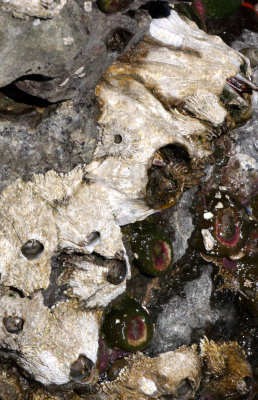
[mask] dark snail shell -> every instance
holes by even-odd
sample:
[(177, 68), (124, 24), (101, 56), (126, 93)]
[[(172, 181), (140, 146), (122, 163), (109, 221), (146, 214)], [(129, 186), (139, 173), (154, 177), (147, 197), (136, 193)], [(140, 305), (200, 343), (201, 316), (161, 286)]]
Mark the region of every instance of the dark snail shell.
[(151, 318), (145, 309), (137, 302), (133, 298), (126, 297), (119, 301), (105, 314), (102, 327), (102, 331), (109, 347), (129, 351), (136, 351), (144, 349), (147, 346), (151, 339), (153, 334), (153, 328)]

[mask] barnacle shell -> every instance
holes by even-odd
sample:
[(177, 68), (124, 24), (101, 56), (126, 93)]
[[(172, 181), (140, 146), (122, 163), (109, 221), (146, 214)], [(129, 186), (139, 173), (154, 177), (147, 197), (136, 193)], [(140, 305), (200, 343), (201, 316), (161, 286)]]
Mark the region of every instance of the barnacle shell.
[[(104, 260), (100, 257), (88, 255), (83, 256), (69, 255), (63, 265), (64, 269), (58, 280), (60, 285), (64, 284), (68, 286), (67, 295), (69, 296), (78, 298), (82, 303), (84, 308), (90, 309), (95, 308), (101, 308), (107, 306), (110, 301), (114, 299), (119, 295), (123, 293), (125, 289), (127, 270), (125, 262), (117, 260)], [(124, 266), (123, 279), (120, 278), (117, 283), (108, 278), (109, 272), (112, 272), (112, 268), (119, 263)]]
[(0, 0), (0, 7), (7, 11), (12, 12), (14, 16), (23, 18), (24, 16), (28, 16), (42, 18), (51, 18), (58, 14), (64, 6), (68, 0), (6, 0)]
[(204, 337), (201, 341), (201, 356), (205, 361), (207, 378), (204, 385), (205, 389), (208, 393), (213, 393), (216, 397), (214, 398), (225, 398), (229, 397), (233, 399), (245, 394), (251, 390), (252, 376), (252, 372), (251, 367), (247, 361), (244, 352), (237, 342), (229, 342), (217, 343)]
[[(226, 123), (227, 112), (219, 99), (227, 78), (236, 75), (243, 61), (242, 56), (224, 44), (220, 38), (208, 35), (202, 31), (192, 22), (184, 19), (173, 10), (168, 18), (155, 20), (151, 23), (149, 33), (145, 39), (114, 63), (105, 73), (102, 80), (96, 88), (96, 94), (101, 107), (101, 112), (98, 119), (102, 132), (99, 145), (95, 153), (96, 163), (88, 169), (89, 175), (102, 180), (107, 185), (114, 187), (132, 207), (138, 200), (138, 210), (133, 212), (136, 220), (151, 213), (151, 208), (164, 208), (158, 204), (141, 210), (140, 206), (144, 207), (144, 201), (148, 176), (147, 171), (151, 166), (154, 154), (159, 149), (170, 144), (184, 148), (189, 157), (191, 173), (183, 179), (190, 184), (196, 181), (212, 153), (212, 139), (221, 126)], [(133, 222), (132, 217), (126, 216), (121, 208), (115, 213), (119, 224)], [(174, 204), (177, 199), (176, 194), (174, 199), (169, 199), (167, 206)], [(183, 185), (178, 190), (181, 194)], [(117, 142), (118, 134), (121, 141)]]
[[(60, 303), (52, 310), (44, 306), (43, 301), (43, 297), (40, 292), (36, 293), (32, 299), (24, 298), (20, 298), (17, 293), (8, 290), (5, 295), (0, 298), (0, 338), (1, 346), (5, 348), (10, 349), (14, 352), (19, 351), (22, 356), (18, 360), (18, 364), (38, 380), (44, 384), (54, 383), (59, 385), (66, 383), (70, 380), (70, 371), (71, 365), (82, 353), (87, 357), (95, 364), (97, 359), (99, 329), (101, 314), (99, 311), (80, 311), (72, 301), (64, 303)], [(4, 326), (3, 319), (7, 315), (16, 315), (24, 320), (23, 330), (18, 334), (7, 334)]]
[[(39, 289), (44, 289), (48, 287), (51, 270), (51, 258), (61, 249), (80, 252), (88, 254), (94, 250), (104, 257), (111, 258), (123, 252), (122, 234), (120, 228), (116, 223), (113, 214), (113, 209), (106, 202), (106, 194), (105, 187), (97, 184), (88, 184), (82, 179), (84, 171), (80, 168), (76, 168), (72, 172), (65, 175), (59, 175), (53, 171), (48, 172), (45, 176), (36, 174), (34, 182), (25, 182), (18, 180), (4, 191), (0, 198), (1, 211), (0, 216), (0, 272), (2, 276), (2, 283), (6, 286), (12, 286), (21, 290), (27, 295)], [(94, 286), (99, 293), (99, 298), (104, 295), (102, 303), (105, 305), (125, 289), (125, 281), (116, 286), (114, 291), (114, 285), (108, 283), (105, 276), (109, 269), (95, 268), (98, 264), (90, 263), (86, 266), (82, 264), (74, 274), (74, 287), (79, 280), (87, 280), (93, 269), (97, 270), (95, 284), (98, 280), (97, 276), (101, 277), (104, 292), (99, 292), (100, 284)], [(45, 248), (37, 258), (26, 258), (21, 250), (23, 245), (31, 239), (38, 240)], [(92, 296), (95, 290), (89, 294)], [(92, 304), (95, 304), (92, 297)]]
[(188, 347), (183, 346), (175, 351), (164, 353), (154, 358), (149, 358), (140, 353), (126, 359), (127, 365), (123, 368), (118, 377), (114, 381), (101, 384), (101, 389), (104, 399), (112, 400), (119, 399), (127, 400), (131, 399), (144, 400), (151, 398), (158, 398), (162, 395), (171, 395), (178, 398), (178, 394), (177, 390), (185, 379), (189, 380), (192, 389), (184, 399), (186, 399), (193, 396), (199, 385), (201, 376), (201, 364), (196, 350), (196, 346)]
[[(79, 167), (67, 174), (61, 174), (51, 171), (44, 175), (36, 175), (31, 183), (18, 180), (4, 190), (0, 198), (0, 263), (1, 283), (3, 287), (12, 287), (23, 292), (25, 298), (6, 294), (1, 297), (0, 343), (12, 352), (19, 351), (18, 364), (44, 384), (61, 384), (69, 382), (71, 365), (82, 355), (95, 363), (97, 358), (100, 308), (104, 307), (116, 296), (125, 290), (126, 281), (115, 285), (106, 280), (109, 268), (89, 259), (73, 260), (65, 266), (60, 282), (68, 285), (68, 303), (58, 303), (52, 311), (44, 305), (41, 290), (47, 289), (50, 283), (51, 259), (60, 252), (68, 254), (78, 253), (86, 256), (95, 251), (107, 260), (121, 257), (124, 251), (120, 226), (143, 219), (160, 208), (174, 204), (182, 192), (184, 185), (192, 185), (197, 182), (212, 153), (212, 140), (226, 120), (225, 109), (219, 98), (226, 80), (237, 74), (243, 61), (242, 56), (224, 44), (221, 39), (211, 36), (199, 30), (195, 24), (178, 16), (173, 10), (169, 18), (152, 22), (149, 33), (144, 40), (107, 70), (95, 91), (102, 109), (99, 116), (100, 138), (92, 162), (84, 168)], [(161, 393), (175, 393), (182, 380), (187, 378), (192, 382), (194, 392), (198, 386), (200, 373), (198, 357), (195, 350), (186, 348), (152, 359), (141, 356), (132, 359), (132, 365), (138, 366), (143, 381), (134, 380), (134, 367), (127, 369), (126, 381), (135, 393), (142, 393), (144, 400), (150, 393), (146, 387), (146, 379), (151, 381), (151, 387)], [(163, 147), (168, 145), (183, 148), (189, 161), (186, 168), (169, 165), (169, 172), (179, 174), (180, 186), (174, 196), (163, 205), (146, 203), (146, 188), (148, 181), (148, 171), (152, 166), (154, 155)], [(51, 17), (65, 4), (65, 0), (58, 3), (46, 0), (27, 2), (11, 0), (0, 5), (17, 16)], [(9, 316), (21, 318), (24, 322), (22, 331), (16, 334), (8, 333), (4, 328), (3, 319)], [(24, 255), (20, 248), (30, 240), (37, 240), (45, 249), (34, 258)], [(129, 399), (128, 391), (121, 378), (121, 384), (117, 385), (118, 390)], [(83, 301), (85, 306), (83, 310), (79, 307)], [(129, 263), (126, 276), (130, 276)]]
[[(4, 191), (0, 199), (0, 270), (2, 278), (2, 283), (6, 286), (12, 286), (21, 290), (26, 293), (31, 293), (37, 289), (46, 288), (49, 283), (49, 279), (51, 268), (50, 260), (57, 248), (58, 243), (57, 236), (57, 230), (51, 206), (46, 201), (35, 195), (32, 184), (18, 180)], [(44, 251), (40, 254), (38, 258), (32, 259), (25, 257), (21, 250), (24, 244), (31, 239), (37, 240), (44, 245)]]

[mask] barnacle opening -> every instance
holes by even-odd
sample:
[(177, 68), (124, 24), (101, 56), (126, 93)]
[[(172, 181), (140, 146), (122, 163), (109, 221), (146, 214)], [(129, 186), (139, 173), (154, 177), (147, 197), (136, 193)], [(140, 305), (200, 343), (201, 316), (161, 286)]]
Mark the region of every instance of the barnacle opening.
[(117, 285), (123, 282), (126, 277), (127, 272), (127, 268), (126, 263), (125, 261), (115, 260), (112, 266), (110, 268), (107, 275), (107, 281), (112, 284)]
[(23, 326), (24, 322), (22, 318), (15, 316), (9, 316), (3, 318), (3, 324), (7, 332), (12, 334), (16, 334), (20, 333), (23, 329)]
[(147, 10), (150, 15), (153, 19), (160, 18), (165, 18), (169, 16), (171, 11), (171, 7), (169, 5), (166, 1), (161, 1), (159, 0), (154, 2), (152, 1), (151, 1), (141, 7), (142, 9)]
[(70, 375), (70, 377), (74, 380), (80, 380), (80, 381), (85, 379), (90, 378), (91, 372), (94, 364), (91, 360), (82, 354), (80, 354), (77, 360), (71, 364)]
[(37, 258), (44, 250), (44, 246), (41, 242), (37, 241), (39, 240), (31, 239), (22, 245), (21, 250), (22, 254), (29, 260)]
[(153, 157), (152, 166), (147, 170), (148, 182), (146, 186), (146, 200), (149, 206), (155, 209), (161, 209), (170, 207), (176, 203), (182, 193), (184, 184), (187, 177), (191, 171), (191, 159), (187, 150), (179, 144), (170, 144), (163, 147), (156, 151)]
[(121, 53), (125, 48), (133, 36), (131, 32), (125, 29), (121, 28), (118, 28), (110, 32), (105, 41), (106, 46), (108, 51), (113, 52)]

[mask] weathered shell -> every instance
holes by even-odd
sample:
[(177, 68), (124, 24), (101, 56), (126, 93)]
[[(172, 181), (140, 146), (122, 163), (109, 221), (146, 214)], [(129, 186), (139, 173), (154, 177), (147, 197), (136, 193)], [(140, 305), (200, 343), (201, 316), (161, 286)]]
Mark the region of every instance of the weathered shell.
[[(116, 253), (123, 254), (124, 249), (120, 227), (116, 223), (113, 215), (114, 211), (106, 201), (107, 196), (105, 187), (97, 184), (88, 184), (83, 181), (83, 169), (76, 168), (71, 173), (64, 175), (59, 175), (53, 171), (48, 172), (45, 176), (41, 175), (35, 176), (35, 181), (26, 183), (19, 180), (5, 190), (2, 194), (0, 200), (0, 224), (1, 228), (0, 237), (0, 272), (2, 276), (2, 283), (6, 286), (12, 286), (21, 290), (26, 294), (32, 293), (36, 290), (48, 288), (51, 269), (51, 258), (61, 249), (90, 253), (94, 250), (104, 257), (110, 258), (114, 257)], [(26, 258), (20, 249), (30, 239), (37, 240), (44, 245), (44, 250), (37, 258), (31, 259)], [(110, 293), (111, 297), (103, 299), (105, 305), (114, 298), (113, 285), (109, 284), (105, 278), (105, 293)], [(125, 281), (120, 286), (120, 294), (125, 288)], [(96, 237), (92, 234), (96, 233)]]
[[(101, 312), (97, 311), (81, 311), (76, 308), (76, 303), (71, 302), (59, 303), (54, 309), (50, 309), (44, 306), (41, 292), (36, 293), (32, 299), (24, 298), (20, 298), (16, 292), (8, 291), (5, 295), (0, 298), (0, 338), (1, 346), (13, 351), (18, 351), (23, 356), (18, 358), (18, 364), (35, 377), (36, 379), (44, 384), (49, 384), (54, 383), (59, 385), (69, 382), (71, 364), (82, 354), (87, 356), (95, 365), (97, 358), (99, 331)], [(6, 332), (3, 322), (4, 317), (14, 315), (24, 319), (23, 331), (15, 335)]]
[(58, 14), (64, 6), (68, 0), (0, 0), (0, 6), (3, 10), (7, 11), (12, 12), (15, 17), (23, 18), (26, 16), (42, 18), (51, 18)]
[[(125, 207), (131, 206), (131, 213), (134, 217), (126, 215), (122, 206), (117, 209), (116, 216), (119, 224), (129, 223), (152, 212), (151, 208), (147, 209), (143, 201), (148, 180), (147, 172), (152, 163), (154, 153), (162, 147), (173, 144), (187, 151), (190, 161), (191, 173), (187, 178), (188, 183), (193, 182), (203, 169), (203, 165), (207, 163), (212, 152), (212, 138), (216, 130), (227, 123), (227, 112), (219, 99), (227, 78), (236, 75), (244, 61), (238, 53), (231, 49), (218, 37), (208, 35), (191, 22), (180, 17), (174, 10), (168, 18), (155, 20), (151, 23), (149, 34), (145, 39), (114, 63), (105, 73), (102, 80), (96, 88), (96, 94), (101, 106), (101, 113), (98, 119), (102, 132), (99, 145), (95, 152), (96, 162), (87, 167), (89, 175), (116, 189), (127, 203)], [(136, 200), (139, 208), (133, 211)], [(173, 204), (172, 198), (169, 204)]]
[[(49, 278), (51, 270), (51, 257), (57, 249), (58, 244), (57, 233), (57, 228), (53, 214), (52, 207), (45, 201), (41, 198), (35, 195), (32, 184), (18, 180), (4, 191), (0, 199), (0, 270), (2, 283), (6, 286), (12, 286), (23, 291), (25, 293), (32, 293), (36, 290), (47, 287), (49, 283)], [(33, 239), (38, 240), (44, 247), (44, 251), (40, 254), (38, 258), (28, 259), (21, 251), (22, 246), (28, 241)]]
[(185, 379), (189, 380), (192, 390), (185, 399), (193, 396), (199, 386), (201, 375), (201, 363), (195, 346), (191, 347), (187, 347), (183, 346), (175, 351), (164, 353), (154, 358), (149, 358), (138, 352), (136, 355), (126, 359), (127, 365), (121, 371), (117, 379), (111, 382), (107, 382), (101, 385), (101, 390), (104, 394), (103, 398), (110, 400), (120, 399), (127, 400), (131, 399), (144, 400), (151, 398), (160, 398), (161, 395), (172, 395), (177, 398), (178, 396), (177, 390)]

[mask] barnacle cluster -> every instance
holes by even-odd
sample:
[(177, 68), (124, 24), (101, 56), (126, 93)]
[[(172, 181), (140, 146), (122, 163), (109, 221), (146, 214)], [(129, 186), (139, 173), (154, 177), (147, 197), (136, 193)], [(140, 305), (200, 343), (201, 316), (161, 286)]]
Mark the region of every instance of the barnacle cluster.
[[(96, 88), (96, 93), (101, 109), (98, 118), (100, 137), (90, 165), (75, 168), (69, 174), (59, 174), (54, 171), (36, 175), (29, 181), (18, 180), (4, 190), (0, 198), (0, 269), (1, 277), (0, 318), (0, 346), (7, 349), (29, 376), (46, 385), (63, 385), (70, 384), (95, 385), (99, 379), (100, 341), (104, 341), (114, 351), (136, 351), (145, 349), (153, 336), (153, 323), (149, 313), (133, 298), (116, 298), (126, 290), (126, 280), (131, 277), (130, 265), (122, 239), (121, 226), (143, 219), (158, 210), (169, 207), (178, 201), (184, 189), (199, 182), (205, 168), (212, 160), (214, 138), (236, 124), (220, 98), (227, 78), (232, 80), (246, 62), (247, 77), (250, 72), (246, 58), (228, 47), (217, 37), (213, 37), (198, 29), (195, 24), (172, 11), (167, 19), (153, 21), (145, 39), (113, 64), (106, 72)], [(115, 380), (97, 386), (103, 399), (116, 400), (163, 398), (173, 397), (187, 399), (195, 395), (201, 380), (201, 361), (195, 346), (186, 347), (151, 358), (139, 353), (125, 359), (125, 365), (115, 375)], [(252, 245), (257, 236), (247, 238), (246, 227), (249, 221), (241, 207), (227, 194), (219, 192), (206, 201), (199, 238), (202, 251), (208, 257), (239, 258), (243, 252), (254, 260), (257, 254)], [(146, 276), (155, 277), (166, 273), (172, 264), (173, 254), (170, 238), (158, 229), (136, 231), (130, 242), (135, 264)], [(3, 2), (7, 10), (17, 14), (51, 18), (52, 14), (59, 11), (66, 1), (37, 1), (23, 3), (18, 1)], [(234, 383), (246, 391), (242, 382), (248, 374), (248, 367), (243, 355), (237, 346), (232, 345), (245, 367)], [(49, 305), (46, 299), (54, 279), (63, 296)], [(105, 2), (101, 0), (99, 4), (106, 13), (117, 10), (123, 2)], [(58, 276), (53, 266), (58, 258), (63, 267)], [(208, 359), (208, 344), (202, 346), (202, 357)], [(244, 106), (249, 112), (249, 104), (246, 98)], [(241, 101), (232, 95), (231, 101)]]

